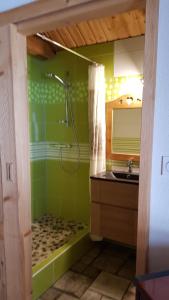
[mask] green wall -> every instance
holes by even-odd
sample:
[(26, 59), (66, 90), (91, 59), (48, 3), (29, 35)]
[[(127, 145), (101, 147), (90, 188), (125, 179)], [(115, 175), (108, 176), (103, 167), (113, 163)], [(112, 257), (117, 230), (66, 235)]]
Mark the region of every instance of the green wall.
[[(32, 57), (28, 57), (29, 77), (30, 131), (31, 139), (31, 154), (32, 186), (32, 216), (34, 220), (46, 213), (51, 213), (57, 216), (82, 221), (88, 224), (89, 220), (89, 152), (88, 107), (87, 103), (88, 97), (87, 87), (88, 81), (88, 63), (66, 52), (63, 51), (58, 53), (54, 59), (46, 61), (41, 61)], [(77, 172), (72, 172), (77, 166), (77, 161), (78, 157), (76, 147), (73, 154), (71, 149), (66, 149), (61, 163), (61, 156), (60, 149), (52, 146), (53, 143), (64, 144), (72, 144), (73, 140), (72, 127), (67, 128), (66, 126), (58, 123), (58, 120), (65, 119), (65, 97), (63, 87), (55, 81), (44, 76), (47, 72), (52, 72), (65, 79), (66, 72), (69, 72), (68, 79), (70, 83), (70, 95), (77, 128), (78, 139), (80, 146), (80, 162)], [(66, 173), (63, 169), (66, 169)]]
[[(88, 223), (90, 218), (89, 175), (89, 141), (88, 118), (88, 67), (89, 63), (84, 60), (64, 51), (61, 51), (56, 54), (55, 58), (45, 61), (32, 57), (28, 56), (29, 90), (30, 124), (31, 147), (32, 195), (32, 216), (34, 220), (46, 213), (49, 213), (69, 219), (79, 220)], [(65, 118), (64, 91), (62, 86), (53, 80), (49, 79), (44, 75), (52, 72), (64, 79), (68, 79), (71, 85), (70, 91), (80, 147), (80, 163), (78, 171), (74, 173), (71, 172), (77, 165), (77, 156), (75, 150), (74, 161), (71, 157), (71, 149), (66, 149), (61, 168), (60, 157), (60, 151), (53, 147), (51, 143), (72, 143), (72, 129), (58, 123), (57, 121)], [(113, 72), (113, 43), (111, 43), (89, 46), (76, 49), (79, 52), (105, 65), (106, 69), (106, 81), (107, 87), (111, 81)], [(66, 172), (62, 169), (66, 167)], [(109, 92), (107, 88), (107, 97)]]
[[(28, 56), (29, 90), (30, 124), (31, 146), (32, 194), (32, 216), (34, 220), (46, 213), (49, 213), (69, 219), (79, 220), (88, 223), (90, 214), (89, 191), (89, 141), (88, 118), (88, 67), (89, 63), (84, 60), (64, 51), (59, 51), (54, 58), (46, 61)], [(109, 101), (117, 97), (121, 84), (126, 78), (116, 78), (113, 76), (114, 68), (113, 62), (114, 42), (104, 44), (100, 44), (78, 48), (75, 50), (96, 61), (105, 65), (106, 89), (106, 101)], [(76, 166), (77, 153), (75, 152), (72, 160), (72, 149), (66, 149), (64, 153), (62, 168), (60, 162), (60, 151), (57, 143), (72, 144), (72, 129), (58, 123), (58, 120), (65, 118), (64, 90), (62, 86), (55, 81), (47, 78), (44, 74), (53, 72), (64, 79), (68, 79), (71, 85), (70, 90), (70, 95), (72, 102), (81, 154), (80, 157), (80, 166), (76, 174), (71, 172)], [(107, 161), (107, 168), (111, 168), (114, 165), (124, 165), (124, 162)], [(53, 142), (57, 144), (57, 148), (52, 146)], [(66, 167), (66, 172), (62, 170)]]
[(46, 212), (46, 162), (41, 153), (36, 149), (38, 144), (42, 143), (46, 140), (45, 125), (44, 121), (45, 117), (45, 114), (43, 101), (40, 101), (39, 90), (39, 85), (42, 79), (41, 74), (41, 67), (42, 61), (30, 56), (28, 58), (28, 95), (29, 101), (30, 137), (30, 145), (31, 167), (31, 179), (32, 193), (31, 197), (32, 201), (32, 218), (36, 219), (45, 214)]

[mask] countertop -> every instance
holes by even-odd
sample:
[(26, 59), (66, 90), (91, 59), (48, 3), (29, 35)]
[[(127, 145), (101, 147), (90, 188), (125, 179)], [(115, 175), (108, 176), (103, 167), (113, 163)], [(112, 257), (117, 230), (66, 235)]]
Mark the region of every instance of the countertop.
[[(92, 179), (102, 180), (105, 181), (110, 181), (124, 183), (130, 184), (134, 184), (138, 185), (139, 183), (139, 181), (135, 180), (121, 179), (117, 178), (114, 176), (113, 176), (112, 172), (114, 171), (104, 171), (106, 172), (102, 172), (92, 176), (89, 177)], [(135, 174), (134, 171), (133, 174)]]

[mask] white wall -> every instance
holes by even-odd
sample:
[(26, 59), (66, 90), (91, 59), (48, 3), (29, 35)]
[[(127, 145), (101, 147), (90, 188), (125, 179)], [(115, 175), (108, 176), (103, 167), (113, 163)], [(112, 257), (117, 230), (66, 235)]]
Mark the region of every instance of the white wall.
[(140, 36), (142, 37), (137, 37), (116, 41), (114, 44), (114, 76), (125, 76), (132, 75), (143, 74), (143, 70), (144, 50), (144, 45), (145, 41), (144, 36)]
[(5, 1), (0, 1), (0, 12), (8, 10), (16, 7), (21, 6), (28, 3), (35, 1), (36, 0), (7, 0)]
[(169, 156), (169, 83), (169, 33), (168, 35), (169, 27), (169, 0), (160, 0), (159, 23), (158, 50), (157, 54), (158, 60), (157, 66), (156, 81), (155, 108), (154, 124), (153, 156), (152, 171), (151, 194), (150, 217), (150, 232), (149, 241), (150, 245), (149, 254), (150, 271), (157, 271), (169, 269), (169, 173), (166, 175), (161, 175), (161, 162), (162, 156)]

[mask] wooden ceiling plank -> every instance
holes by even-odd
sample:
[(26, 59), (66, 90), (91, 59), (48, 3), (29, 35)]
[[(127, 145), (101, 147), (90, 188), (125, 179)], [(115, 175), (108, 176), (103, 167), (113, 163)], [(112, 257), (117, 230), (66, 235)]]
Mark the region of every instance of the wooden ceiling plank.
[(127, 28), (123, 22), (122, 21), (122, 15), (117, 15), (119, 16), (112, 17), (112, 27), (114, 27), (114, 29), (117, 35), (117, 39), (121, 39), (128, 38), (130, 36)]
[[(133, 27), (133, 32), (131, 32), (130, 24), (131, 20), (131, 14), (130, 16), (127, 14), (122, 14), (120, 17), (120, 22), (122, 27), (125, 28), (126, 34), (123, 38), (126, 37), (124, 38), (128, 38), (134, 36), (135, 36), (135, 30)], [(121, 38), (123, 37), (118, 37)]]
[[(99, 43), (103, 43), (109, 41), (113, 41), (117, 40), (141, 35), (145, 33), (145, 9), (135, 10), (112, 17), (108, 17), (86, 21), (75, 24), (69, 26), (65, 26), (55, 30), (51, 31), (45, 33), (46, 36), (59, 43), (70, 48), (72, 48)], [(50, 51), (56, 52), (56, 48), (50, 44), (51, 48)], [(31, 44), (30, 47), (34, 47)], [(50, 56), (50, 52), (47, 56)], [(32, 41), (29, 42), (32, 43)]]
[(99, 19), (98, 22), (99, 22), (101, 27), (102, 27), (102, 31), (103, 30), (107, 41), (112, 41), (112, 34), (109, 29), (106, 21), (106, 18), (101, 18), (103, 19)]
[[(53, 40), (53, 39), (50, 34), (51, 33), (46, 32), (42, 32), (41, 34), (46, 36), (48, 38)], [(51, 43), (50, 45), (56, 53), (57, 49), (58, 51), (57, 47), (58, 46), (56, 46)]]
[(62, 38), (66, 46), (70, 48), (73, 48), (77, 46), (76, 42), (74, 40), (70, 34), (66, 27), (61, 27), (63, 28), (60, 28), (57, 30)]
[(134, 11), (132, 11), (130, 12), (131, 18), (131, 28), (132, 26), (135, 30), (134, 35), (140, 35), (141, 33), (139, 24), (138, 20), (135, 9)]
[(92, 31), (94, 36), (95, 36), (95, 38), (98, 44), (99, 43), (107, 42), (107, 38), (102, 27), (97, 19), (89, 21), (88, 20), (88, 24)]
[(105, 34), (106, 34), (107, 38), (108, 41), (112, 41), (117, 39), (117, 35), (115, 31), (115, 27), (114, 29), (112, 25), (112, 17), (108, 17), (100, 19), (100, 21), (104, 30)]
[(123, 19), (124, 21), (125, 19), (126, 26), (128, 30), (129, 35), (130, 37), (135, 36), (137, 36), (141, 34), (139, 28), (137, 20), (135, 16), (134, 11), (132, 11), (130, 12), (124, 13), (122, 17)]
[(47, 43), (44, 41), (35, 36), (31, 36), (27, 38), (27, 48), (28, 54), (34, 55), (35, 56), (39, 56), (45, 58), (51, 58), (55, 56), (55, 52), (53, 48), (54, 47), (51, 47), (49, 43)]
[(24, 34), (29, 35), (46, 30), (49, 31), (57, 27), (57, 28), (70, 25), (69, 24), (76, 23), (93, 19), (106, 16), (117, 15), (126, 11), (130, 11), (132, 9), (136, 9), (145, 7), (145, 0), (104, 0), (100, 1), (96, 0), (88, 0), (82, 4), (77, 3), (81, 0), (76, 0), (76, 6), (70, 6), (73, 0), (69, 0), (70, 4), (69, 9), (63, 9), (57, 10), (57, 4), (55, 4), (55, 9), (53, 5), (54, 12), (47, 15), (41, 16), (23, 21), (17, 23), (18, 31)]
[(77, 24), (78, 27), (86, 43), (86, 45), (96, 44), (96, 40), (93, 34), (93, 33), (90, 28), (87, 22), (83, 21), (85, 22), (81, 22)]
[(85, 40), (82, 35), (77, 25), (76, 24), (68, 27), (67, 28), (67, 29), (74, 40), (75, 40), (78, 47), (83, 46), (87, 45), (86, 44)]
[(53, 40), (65, 46), (66, 46), (66, 45), (62, 37), (58, 31), (59, 30), (54, 30), (56, 31), (52, 31), (48, 32), (48, 36), (46, 36)]
[(135, 13), (137, 18), (138, 24), (138, 25), (140, 29), (141, 34), (145, 34), (145, 10), (136, 10)]

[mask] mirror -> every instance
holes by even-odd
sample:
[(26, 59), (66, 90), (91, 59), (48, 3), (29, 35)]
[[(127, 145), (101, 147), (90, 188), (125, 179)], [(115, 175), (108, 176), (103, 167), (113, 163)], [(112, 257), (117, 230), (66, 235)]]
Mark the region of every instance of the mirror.
[(141, 108), (128, 108), (122, 109), (118, 108), (120, 109), (113, 109), (112, 112), (112, 152), (115, 153), (140, 154), (140, 145), (141, 123)]
[(135, 99), (129, 95), (124, 95), (116, 100), (106, 103), (106, 145), (107, 159), (127, 160), (131, 158), (136, 161), (139, 161), (140, 149), (141, 120), (142, 108), (142, 101), (139, 99)]

